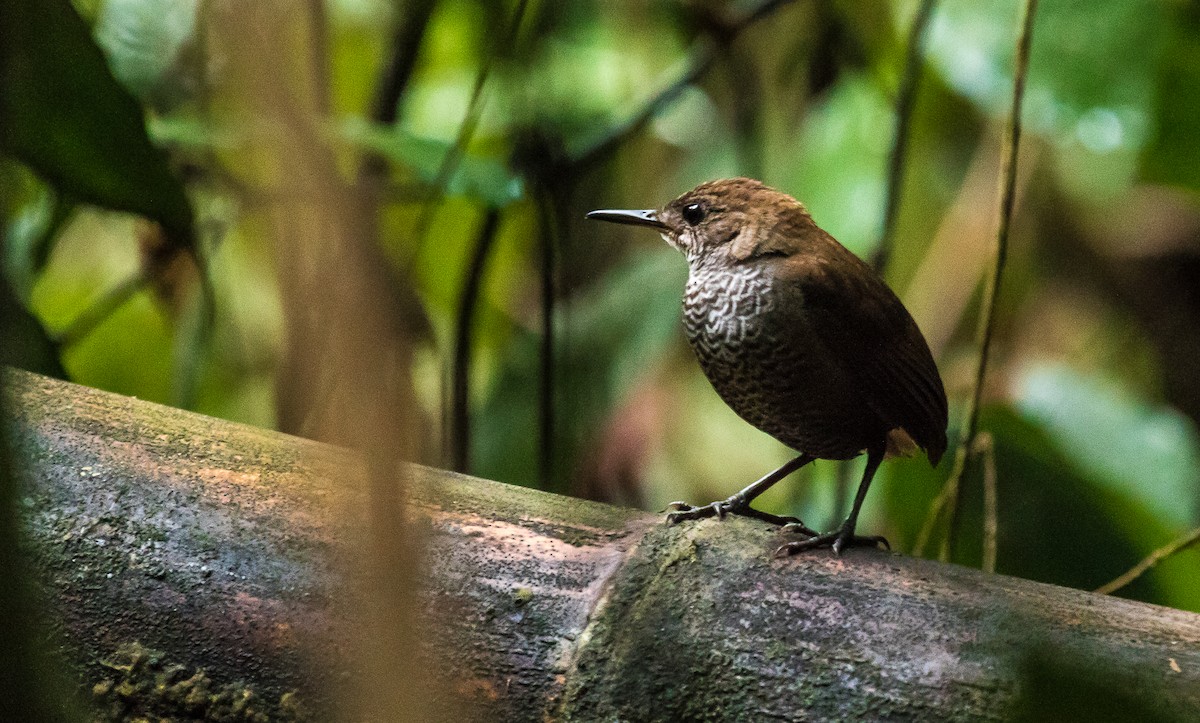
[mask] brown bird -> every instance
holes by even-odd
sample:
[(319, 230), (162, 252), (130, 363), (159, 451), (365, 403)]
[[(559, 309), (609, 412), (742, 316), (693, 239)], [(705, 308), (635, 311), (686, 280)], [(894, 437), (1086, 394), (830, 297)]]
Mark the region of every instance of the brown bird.
[(790, 526), (808, 537), (779, 547), (781, 554), (828, 546), (838, 553), (849, 545), (887, 543), (883, 538), (855, 536), (857, 517), (876, 470), (886, 455), (914, 452), (919, 445), (935, 467), (946, 449), (947, 405), (944, 389), (930, 350), (909, 312), (876, 272), (819, 227), (800, 202), (755, 180), (739, 178), (704, 183), (657, 210), (596, 210), (586, 218), (651, 227), (688, 258), (689, 274), (682, 305), (686, 336), (710, 382), (724, 401), (743, 419), (801, 453), (797, 457), (727, 499), (698, 507), (674, 502), (669, 522), (738, 513), (778, 523), (791, 521), (750, 508), (751, 502), (775, 483), (815, 459), (846, 460), (867, 452), (867, 463), (850, 513), (839, 529), (820, 535), (794, 520)]

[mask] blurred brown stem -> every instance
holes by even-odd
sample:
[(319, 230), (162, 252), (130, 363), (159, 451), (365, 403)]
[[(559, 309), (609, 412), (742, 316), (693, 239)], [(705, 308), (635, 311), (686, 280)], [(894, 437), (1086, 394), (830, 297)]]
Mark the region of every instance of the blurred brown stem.
[(330, 88), (328, 26), (328, 14), (326, 10), (325, 0), (308, 0), (309, 42), (309, 51), (310, 75), (313, 84), (316, 110), (323, 115), (329, 113), (331, 100), (330, 95)]

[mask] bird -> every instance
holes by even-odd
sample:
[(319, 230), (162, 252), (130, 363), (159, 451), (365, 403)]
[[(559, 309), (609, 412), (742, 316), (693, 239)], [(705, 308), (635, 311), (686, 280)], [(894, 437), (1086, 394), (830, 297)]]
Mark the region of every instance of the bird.
[[(667, 519), (669, 523), (735, 514), (766, 520), (804, 535), (777, 548), (779, 556), (828, 547), (837, 555), (850, 546), (888, 546), (884, 537), (855, 535), (858, 517), (874, 475), (885, 457), (913, 454), (920, 448), (935, 469), (947, 447), (947, 399), (932, 352), (911, 315), (879, 274), (817, 225), (805, 206), (793, 197), (750, 178), (730, 178), (703, 183), (656, 210), (607, 209), (591, 211), (585, 218), (652, 228), (685, 256), (689, 271), (682, 299), (684, 333), (705, 375), (721, 399), (744, 420), (797, 452), (798, 456), (729, 497), (704, 506), (672, 503)], [(779, 517), (750, 507), (753, 500), (782, 479), (814, 460), (849, 460), (865, 453), (868, 459), (849, 514), (838, 528), (821, 534), (792, 518)]]

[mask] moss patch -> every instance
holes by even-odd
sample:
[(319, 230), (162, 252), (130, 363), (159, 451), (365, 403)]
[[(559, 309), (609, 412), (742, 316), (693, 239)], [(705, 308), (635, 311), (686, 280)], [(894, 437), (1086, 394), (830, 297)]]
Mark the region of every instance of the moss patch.
[(142, 720), (184, 720), (265, 723), (269, 721), (313, 721), (293, 691), (286, 693), (274, 702), (257, 697), (251, 688), (241, 683), (220, 684), (208, 677), (206, 671), (168, 662), (164, 653), (133, 642), (122, 646), (108, 659), (100, 662), (108, 675), (91, 688), (96, 712), (93, 720), (98, 722)]

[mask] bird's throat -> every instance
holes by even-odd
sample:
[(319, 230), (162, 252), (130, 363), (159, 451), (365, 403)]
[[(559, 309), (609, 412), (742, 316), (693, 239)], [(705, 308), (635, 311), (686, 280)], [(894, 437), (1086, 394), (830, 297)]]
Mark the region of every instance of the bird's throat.
[(691, 268), (683, 302), (685, 331), (702, 364), (712, 360), (734, 362), (736, 356), (742, 353), (747, 344), (756, 342), (769, 318), (775, 302), (770, 291), (770, 276), (762, 267), (754, 264), (719, 267), (700, 264)]

